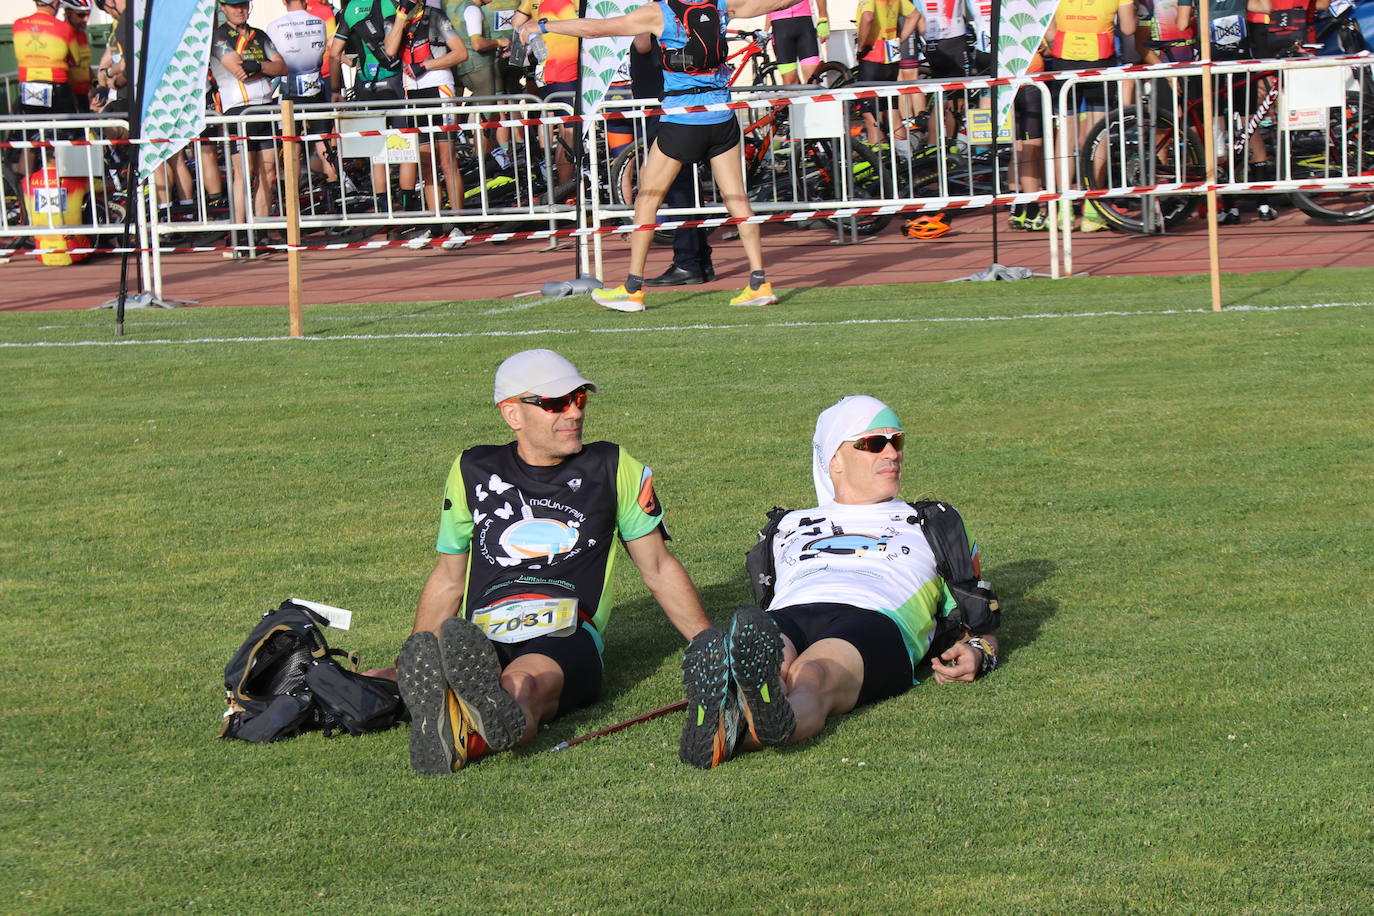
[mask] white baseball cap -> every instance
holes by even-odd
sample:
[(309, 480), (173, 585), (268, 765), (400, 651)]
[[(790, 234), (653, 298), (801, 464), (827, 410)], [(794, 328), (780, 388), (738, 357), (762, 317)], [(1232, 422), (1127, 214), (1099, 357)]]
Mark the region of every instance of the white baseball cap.
[(498, 403), (526, 392), (543, 397), (557, 397), (584, 386), (595, 392), (599, 390), (595, 384), (582, 376), (572, 363), (554, 351), (547, 349), (531, 349), (514, 354), (502, 362), (496, 371), (494, 386), (494, 401)]

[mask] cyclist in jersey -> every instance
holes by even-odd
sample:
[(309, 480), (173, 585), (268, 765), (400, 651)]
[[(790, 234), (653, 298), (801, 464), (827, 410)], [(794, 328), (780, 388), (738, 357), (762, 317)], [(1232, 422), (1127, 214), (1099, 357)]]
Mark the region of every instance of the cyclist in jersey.
[[(329, 28), (325, 20), (309, 10), (306, 0), (284, 0), (286, 13), (269, 24), (265, 30), (285, 63), (287, 71), (280, 83), (281, 97), (299, 104), (323, 104), (331, 101), (324, 71)], [(326, 180), (332, 184), (338, 181), (328, 146), (324, 141), (316, 141), (315, 152)], [(308, 119), (297, 119), (297, 133), (316, 133), (329, 132), (333, 125), (329, 119)]]
[(1186, 63), (1195, 60), (1197, 55), (1195, 26), (1191, 22), (1185, 27), (1180, 27), (1179, 22), (1188, 18), (1180, 15), (1179, 0), (1136, 0), (1136, 11), (1138, 26), (1136, 32), (1137, 43), (1143, 62), (1150, 64), (1168, 62)]
[[(225, 21), (213, 30), (211, 40), (210, 70), (217, 86), (221, 109), (226, 116), (238, 115), (250, 107), (269, 105), (275, 93), (272, 78), (286, 74), (288, 68), (271, 41), (264, 33), (249, 25), (250, 3), (245, 0), (222, 0), (220, 5)], [(269, 121), (244, 122), (227, 126), (231, 135), (246, 136), (248, 175), (243, 175), (242, 156), (234, 155), (228, 157), (234, 219), (241, 222), (246, 212), (246, 185), (254, 183), (253, 214), (259, 217), (268, 217), (277, 178), (276, 155), (272, 138), (274, 125)]]
[[(1134, 42), (1136, 27), (1134, 0), (1059, 0), (1045, 39), (1047, 49), (1044, 58), (1047, 71), (1068, 71), (1115, 66), (1119, 63), (1116, 47), (1116, 35), (1118, 28), (1125, 41)], [(1077, 118), (1064, 118), (1064, 149), (1077, 150), (1080, 142), (1104, 117), (1110, 102), (1106, 83), (1086, 83), (1080, 85), (1077, 96), (1082, 111)], [(1094, 232), (1108, 228), (1097, 203), (1084, 201), (1080, 232)], [(1104, 168), (1106, 151), (1104, 147), (1101, 161), (1093, 164), (1094, 168)], [(1051, 97), (1058, 101), (1057, 86)]]
[(806, 83), (821, 61), (820, 47), (829, 37), (829, 26), (826, 0), (814, 0), (816, 17), (812, 19), (812, 0), (798, 0), (790, 6), (768, 14), (767, 19), (772, 35), (778, 72), (784, 84)]
[(485, 750), (502, 751), (531, 740), (542, 723), (595, 701), (603, 679), (604, 636), (614, 608), (613, 571), (619, 540), (671, 624), (688, 640), (710, 626), (698, 593), (682, 564), (667, 550), (662, 506), (656, 494), (653, 472), (614, 443), (582, 441), (589, 396), (598, 390), (572, 363), (549, 349), (521, 351), (505, 360), (495, 372), (494, 400), (515, 441), (465, 449), (453, 463), (445, 485), (436, 548), (439, 555), (420, 596), (413, 629), (398, 658), (397, 679), (411, 717), (410, 759), (417, 773), (453, 772)]
[(1265, 58), (1299, 56), (1303, 54), (1302, 44), (1307, 41), (1315, 16), (1329, 8), (1330, 0), (1271, 0), (1271, 8), (1267, 14), (1261, 14), (1265, 20), (1256, 31), (1254, 42), (1256, 55)]
[[(858, 81), (864, 83), (896, 81), (899, 75), (902, 43), (916, 33), (920, 18), (910, 15), (916, 10), (911, 0), (859, 0), (856, 39), (858, 46)], [(878, 125), (877, 100), (866, 99), (860, 103), (866, 138), (870, 144), (879, 144), (882, 132)], [(882, 103), (890, 119), (897, 115), (889, 99)]]
[[(408, 99), (456, 99), (456, 84), (452, 67), (467, 60), (467, 46), (444, 13), (436, 7), (420, 4), (409, 16), (402, 45), (403, 83)], [(443, 210), (439, 185), (435, 178), (435, 161), (443, 176), (451, 210), (460, 211), (464, 199), (463, 182), (456, 163), (452, 139), (446, 132), (421, 134), (420, 162), (425, 191), (425, 207), (434, 214)], [(445, 250), (454, 250), (466, 244), (467, 237), (457, 225), (439, 229), (445, 237), (441, 246)], [(430, 226), (420, 225), (409, 233), (407, 247), (418, 250), (428, 246), (434, 234)], [(416, 127), (451, 123), (454, 116), (416, 116)]]
[(64, 20), (72, 27), (75, 39), (76, 57), (71, 68), (69, 81), (75, 98), (75, 107), (77, 112), (82, 113), (90, 111), (90, 97), (92, 66), (92, 53), (88, 33), (88, 26), (91, 9), (90, 0), (60, 0)]
[(73, 26), (57, 17), (57, 0), (37, 0), (35, 13), (15, 20), (13, 24), (13, 44), (19, 79), (19, 113), (40, 117), (76, 113), (76, 105), (72, 79), (81, 57), (78, 34)]
[[(755, 17), (791, 4), (786, 0), (718, 0), (706, 10), (704, 3), (689, 6), (679, 0), (660, 0), (637, 7), (626, 15), (602, 19), (542, 20), (521, 26), (522, 38), (541, 32), (584, 38), (638, 35), (649, 32), (658, 37), (664, 56), (664, 106), (705, 106), (729, 101), (728, 69), (725, 63), (725, 30), (728, 19)], [(712, 110), (664, 115), (640, 171), (635, 203), (635, 224), (656, 223), (658, 207), (683, 166), (709, 162), (717, 193), (732, 217), (751, 218), (738, 147), (741, 137), (739, 122), (731, 110)], [(653, 234), (649, 229), (632, 233), (630, 273), (622, 286), (593, 291), (593, 300), (604, 307), (622, 311), (643, 311), (643, 275)], [(756, 223), (741, 223), (738, 232), (751, 269), (747, 287), (730, 301), (733, 306), (773, 305), (777, 300), (765, 275), (759, 231)], [(681, 17), (690, 14), (695, 25), (685, 26)]]
[[(1211, 47), (1211, 58), (1216, 61), (1248, 60), (1255, 56), (1255, 27), (1249, 20), (1250, 14), (1268, 14), (1272, 8), (1272, 0), (1212, 0), (1209, 6)], [(1245, 111), (1253, 111), (1261, 85), (1260, 81), (1250, 81), (1242, 74), (1223, 74), (1216, 78), (1217, 113), (1215, 117), (1217, 130), (1224, 136), (1232, 107)], [(1259, 131), (1251, 133), (1248, 143), (1248, 163), (1243, 174), (1235, 176), (1238, 180), (1268, 180), (1274, 177), (1273, 165)], [(1188, 27), (1194, 20), (1196, 0), (1178, 0), (1179, 27)], [(1231, 197), (1219, 214), (1220, 224), (1235, 224), (1241, 221), (1240, 208)], [(1274, 219), (1277, 215), (1267, 197), (1261, 197), (1261, 219)], [(1219, 164), (1226, 165), (1231, 158), (1223, 146), (1218, 152)]]
[[(329, 44), (329, 64), (332, 95), (335, 101), (342, 101), (342, 56), (346, 50), (352, 55), (356, 68), (352, 96), (354, 101), (374, 101), (384, 104), (402, 102), (405, 97), (400, 56), (409, 13), (416, 4), (416, 0), (402, 0), (399, 5), (391, 0), (348, 0), (340, 11), (337, 28)], [(397, 167), (399, 189), (395, 209), (410, 211), (418, 208), (418, 166), (413, 163), (403, 163)], [(374, 160), (371, 170), (374, 212), (381, 213), (391, 210), (388, 165)], [(400, 116), (388, 116), (387, 125), (394, 130), (411, 126), (410, 119)]]
[[(905, 433), (896, 412), (875, 397), (849, 396), (819, 414), (812, 443), (812, 466), (818, 506), (784, 514), (771, 540), (772, 594), (766, 608), (747, 606), (737, 612), (728, 633), (711, 626), (692, 641), (682, 661), (688, 713), (680, 744), (680, 758), (701, 769), (716, 767), (739, 752), (814, 738), (829, 718), (907, 691), (915, 682), (916, 668), (928, 659), (938, 684), (971, 682), (997, 668), (996, 622), (972, 632), (949, 625), (936, 643), (937, 626), (958, 607), (949, 586), (938, 573), (936, 559), (912, 506), (899, 497)], [(969, 546), (977, 575), (977, 548)]]
[[(548, 99), (556, 94), (570, 104), (576, 91), (580, 42), (574, 37), (549, 30), (542, 38), (547, 53), (543, 61), (536, 63), (534, 76), (541, 98)], [(578, 5), (576, 0), (523, 0), (512, 22), (515, 28), (520, 29), (530, 22), (545, 21), (551, 22), (572, 20), (577, 17)], [(557, 146), (555, 159), (558, 183), (564, 182), (572, 177), (574, 167), (568, 152), (572, 147), (575, 140), (572, 125), (567, 125), (560, 129), (561, 142)]]

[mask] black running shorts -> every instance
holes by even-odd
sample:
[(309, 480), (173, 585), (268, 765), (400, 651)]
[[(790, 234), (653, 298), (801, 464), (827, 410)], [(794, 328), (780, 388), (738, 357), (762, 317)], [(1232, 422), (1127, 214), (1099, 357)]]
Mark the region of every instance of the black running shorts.
[(771, 25), (776, 62), (780, 64), (793, 63), (820, 57), (820, 52), (815, 27), (810, 16), (795, 16), (774, 21)]
[(564, 680), (557, 715), (562, 715), (591, 704), (599, 696), (603, 672), (602, 660), (594, 639), (583, 624), (573, 633), (565, 637), (543, 636), (516, 644), (493, 643), (503, 670), (517, 658), (530, 654), (539, 654), (550, 658), (563, 670)]
[(1043, 139), (1043, 100), (1039, 86), (1023, 86), (1017, 90), (1014, 102), (1015, 139), (1020, 140)]
[(858, 650), (863, 660), (863, 680), (858, 701), (859, 706), (904, 693), (913, 683), (913, 668), (899, 628), (891, 619), (879, 612), (843, 604), (813, 603), (786, 607), (769, 611), (783, 633), (792, 643), (799, 654), (821, 639), (838, 638), (850, 643)]
[[(1079, 111), (1098, 112), (1105, 111), (1114, 105), (1117, 94), (1115, 87), (1110, 84), (1102, 82), (1086, 82), (1077, 84), (1077, 103)], [(1057, 72), (1114, 67), (1119, 65), (1119, 59), (1114, 55), (1099, 61), (1071, 61), (1049, 57), (1045, 57), (1046, 71)], [(1058, 84), (1052, 84), (1051, 89), (1052, 101), (1057, 109), (1060, 90)]]
[(956, 79), (965, 77), (968, 73), (967, 46), (966, 36), (955, 36), (937, 40), (927, 44), (926, 59), (929, 66), (931, 79)]
[[(684, 164), (708, 163), (715, 157), (732, 149), (739, 144), (741, 135), (738, 121), (733, 115), (724, 121), (710, 124), (683, 124), (661, 121), (658, 127), (656, 141), (659, 148), (664, 154)], [(691, 103), (677, 101), (677, 97), (669, 97), (664, 103), (666, 107)]]
[[(236, 122), (226, 125), (226, 136), (233, 136), (248, 137), (247, 148), (251, 151), (259, 151), (273, 148), (273, 140), (275, 124), (269, 121), (260, 121), (244, 121)], [(224, 111), (225, 116), (236, 116), (253, 106), (239, 106)]]

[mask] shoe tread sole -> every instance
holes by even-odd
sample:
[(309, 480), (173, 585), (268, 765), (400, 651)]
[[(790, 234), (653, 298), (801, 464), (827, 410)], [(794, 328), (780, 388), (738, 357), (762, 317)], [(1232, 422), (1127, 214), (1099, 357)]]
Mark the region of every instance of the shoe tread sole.
[(784, 649), (781, 634), (775, 621), (759, 608), (747, 606), (739, 608), (731, 625), (730, 642), (730, 667), (740, 695), (744, 714), (757, 741), (766, 746), (782, 744), (792, 736), (796, 725), (794, 712), (786, 698), (780, 672)]
[(728, 660), (724, 633), (720, 628), (711, 627), (696, 636), (686, 650), (682, 664), (683, 680), (687, 702), (687, 715), (680, 741), (680, 760), (695, 767), (709, 769), (721, 762), (717, 749), (717, 734), (729, 724), (722, 721), (723, 709), (728, 700)]
[(411, 635), (402, 648), (397, 664), (398, 685), (411, 719), (409, 746), (412, 769), (418, 773), (432, 775), (452, 772), (459, 757), (447, 711), (447, 685), (442, 670), (438, 641), (431, 632), (419, 632)]
[(441, 626), (440, 651), (444, 675), (449, 685), (467, 707), (475, 729), (483, 738), (492, 751), (505, 751), (515, 746), (524, 732), (526, 723), (523, 711), (515, 699), (500, 686), (500, 662), (493, 647), (481, 630), (465, 619), (451, 618)]

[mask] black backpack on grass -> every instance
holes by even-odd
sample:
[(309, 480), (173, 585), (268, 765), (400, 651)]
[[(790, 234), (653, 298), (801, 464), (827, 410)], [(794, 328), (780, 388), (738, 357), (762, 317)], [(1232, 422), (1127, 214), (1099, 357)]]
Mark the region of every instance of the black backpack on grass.
[[(306, 730), (323, 729), (327, 737), (341, 730), (354, 735), (391, 728), (404, 718), (405, 712), (396, 682), (359, 674), (357, 655), (329, 647), (322, 631), (328, 622), (313, 610), (288, 600), (262, 617), (225, 668), (224, 678), (228, 707), (219, 737), (266, 743), (294, 736)], [(348, 658), (352, 670), (343, 668), (337, 657)]]

